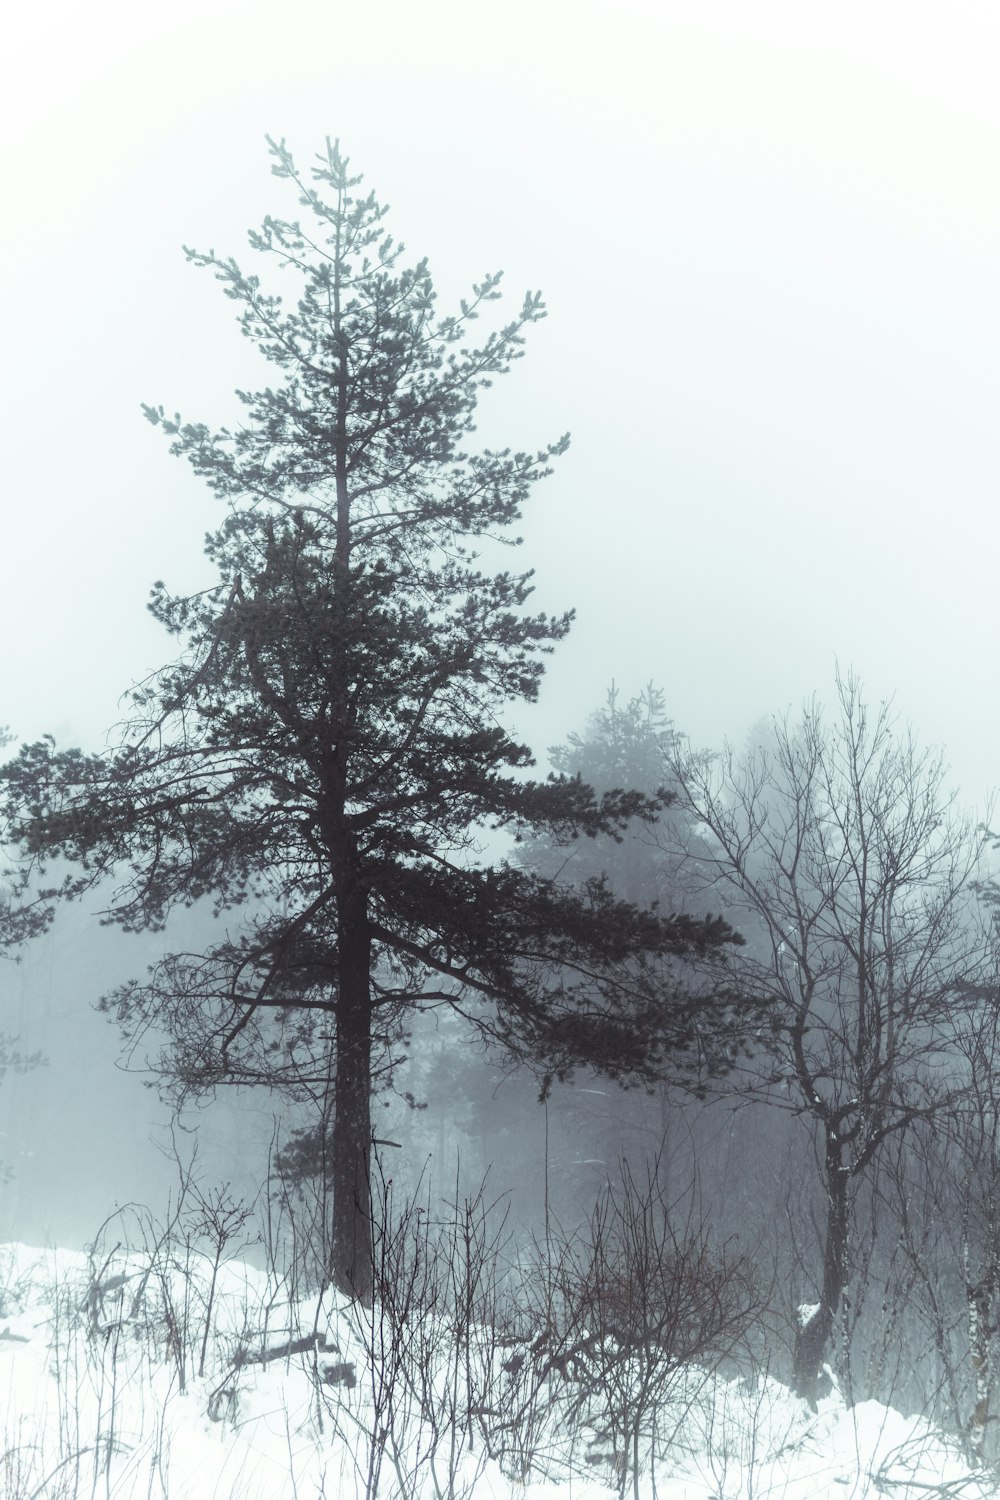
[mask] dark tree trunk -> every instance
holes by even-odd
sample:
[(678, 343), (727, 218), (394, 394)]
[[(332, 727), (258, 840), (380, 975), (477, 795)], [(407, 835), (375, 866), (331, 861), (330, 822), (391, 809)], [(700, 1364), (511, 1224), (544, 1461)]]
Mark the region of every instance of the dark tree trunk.
[[(346, 740), (351, 717), (348, 682), (339, 673), (332, 701), (339, 732), (335, 761), (336, 832), (331, 845), (338, 884), (338, 942), (339, 966), (336, 1020), (336, 1063), (334, 1087), (333, 1166), (333, 1222), (331, 1236), (331, 1276), (337, 1289), (369, 1306), (373, 1295), (373, 1242), (371, 1212), (371, 948), (365, 888), (357, 865), (357, 850), (343, 823), (347, 781)], [(351, 576), (351, 508), (347, 464), (347, 418), (351, 380), (347, 342), (343, 333), (341, 297), (341, 225), (337, 220), (333, 312), (337, 348), (336, 367), (337, 406), (334, 445), (336, 493), (336, 538), (334, 552), (335, 608), (344, 637), (348, 639), (347, 616)]]
[(359, 896), (355, 901), (343, 902), (340, 929), (340, 981), (336, 1012), (336, 1062), (334, 1084), (334, 1119), (332, 1136), (333, 1222), (331, 1232), (330, 1271), (334, 1285), (345, 1294), (369, 1305), (373, 1295), (373, 1248), (370, 1179), (372, 1137), (371, 1118), (371, 1055), (370, 944), (363, 898)]
[(822, 1289), (816, 1311), (805, 1321), (800, 1317), (796, 1330), (794, 1358), (794, 1387), (797, 1395), (807, 1401), (815, 1409), (818, 1399), (828, 1391), (829, 1383), (824, 1374), (824, 1358), (833, 1332), (835, 1320), (846, 1285), (849, 1211), (849, 1170), (842, 1165), (840, 1143), (832, 1132), (827, 1135), (825, 1154), (825, 1169), (827, 1196), (827, 1216)]

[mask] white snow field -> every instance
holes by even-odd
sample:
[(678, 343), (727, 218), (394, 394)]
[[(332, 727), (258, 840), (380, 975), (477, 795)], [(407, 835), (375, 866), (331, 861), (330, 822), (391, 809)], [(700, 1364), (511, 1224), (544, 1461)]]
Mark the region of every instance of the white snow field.
[[(157, 1243), (137, 1254), (110, 1244), (98, 1254), (0, 1246), (0, 1406), (4, 1427), (0, 1480), (2, 1500), (61, 1500), (83, 1496), (120, 1500), (347, 1500), (378, 1495), (406, 1500), (591, 1500), (621, 1494), (644, 1500), (810, 1500), (945, 1496), (965, 1500), (994, 1493), (993, 1484), (971, 1474), (953, 1446), (924, 1423), (869, 1401), (848, 1411), (835, 1393), (813, 1412), (772, 1379), (727, 1380), (687, 1366), (661, 1370), (647, 1401), (627, 1360), (617, 1362), (615, 1379), (588, 1380), (586, 1364), (545, 1365), (546, 1339), (502, 1339), (446, 1318), (388, 1321), (331, 1296), (290, 1301), (280, 1276)], [(644, 1414), (626, 1441), (630, 1401)]]

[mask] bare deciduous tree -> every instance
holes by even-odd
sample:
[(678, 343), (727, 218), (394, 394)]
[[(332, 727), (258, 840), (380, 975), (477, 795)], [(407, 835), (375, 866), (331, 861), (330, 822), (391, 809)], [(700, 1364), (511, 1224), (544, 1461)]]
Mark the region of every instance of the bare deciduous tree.
[(982, 984), (993, 969), (989, 922), (981, 912), (975, 888), (990, 837), (971, 820), (961, 817), (945, 787), (941, 754), (919, 749), (911, 734), (900, 732), (887, 703), (871, 712), (854, 677), (838, 677), (838, 713), (828, 724), (816, 703), (807, 706), (798, 725), (777, 719), (766, 741), (741, 756), (728, 749), (720, 757), (678, 753), (669, 766), (683, 812), (701, 822), (701, 838), (688, 849), (689, 871), (724, 897), (727, 914), (749, 940), (729, 962), (727, 977), (770, 1006), (765, 1055), (742, 1072), (747, 1088), (802, 1116), (811, 1128), (824, 1202), (818, 1275), (800, 1310), (795, 1338), (795, 1384), (800, 1395), (815, 1402), (851, 1269), (851, 1209), (857, 1187), (886, 1144), (936, 1107), (947, 1091), (927, 1087), (940, 1075), (945, 1051), (974, 1004), (965, 986)]

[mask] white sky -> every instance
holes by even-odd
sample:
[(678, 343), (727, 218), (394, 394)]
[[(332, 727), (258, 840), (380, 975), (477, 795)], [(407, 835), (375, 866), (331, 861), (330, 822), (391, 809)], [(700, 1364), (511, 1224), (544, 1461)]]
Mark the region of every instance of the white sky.
[(679, 725), (702, 745), (741, 737), (755, 718), (831, 691), (835, 656), (858, 669), (874, 697), (890, 691), (924, 739), (942, 741), (970, 801), (1000, 777), (1000, 718), (995, 679), (1000, 89), (1000, 11), (990, 4), (842, 3), (580, 3), (294, 3), (56, 4), (7, 17), (0, 89), (5, 208), (0, 391), (4, 456), (0, 714), (23, 737), (45, 731), (94, 741), (114, 718), (118, 693), (171, 653), (143, 609), (151, 581), (197, 585), (201, 535), (217, 512), (140, 414), (142, 399), (207, 420), (228, 413), (233, 386), (258, 379), (219, 287), (183, 262), (181, 242), (241, 255), (245, 227), (292, 208), (286, 186), (270, 178), (263, 133), (283, 135), (303, 159), (334, 134), (392, 211), (391, 227), (456, 296), (485, 270), (505, 267), (512, 304), (527, 286), (543, 288), (552, 313), (483, 425), (516, 448), (573, 431), (573, 449), (535, 502), (522, 558), (537, 569), (539, 607), (580, 611), (573, 638), (553, 660), (542, 708), (519, 723), (540, 750), (582, 722), (614, 676), (628, 693), (655, 679)]

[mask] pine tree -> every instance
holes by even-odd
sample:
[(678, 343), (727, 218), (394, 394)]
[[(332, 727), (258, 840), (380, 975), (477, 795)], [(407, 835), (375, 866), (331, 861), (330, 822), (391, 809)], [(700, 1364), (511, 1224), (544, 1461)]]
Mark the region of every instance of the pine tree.
[(545, 314), (539, 294), (527, 295), (518, 315), (474, 343), (473, 324), (498, 296), (499, 276), (487, 275), (454, 315), (439, 316), (427, 263), (406, 266), (374, 196), (362, 196), (337, 146), (329, 145), (306, 177), (282, 142), (269, 142), (275, 175), (295, 186), (306, 222), (268, 217), (250, 237), (251, 251), (299, 284), (292, 306), (229, 258), (188, 250), (238, 305), (241, 330), (279, 374), (275, 385), (240, 394), (246, 416), (239, 428), (215, 431), (148, 406), (145, 413), (228, 507), (207, 547), (219, 584), (191, 598), (155, 586), (150, 609), (182, 647), (176, 660), (129, 694), (129, 713), (115, 748), (99, 755), (34, 743), (4, 769), (7, 826), (33, 878), (53, 857), (71, 864), (49, 895), (75, 896), (114, 875), (106, 918), (131, 931), (162, 927), (175, 907), (211, 903), (223, 934), (198, 953), (175, 953), (101, 1002), (133, 1037), (152, 1027), (170, 1038), (159, 1065), (180, 1096), (253, 1083), (333, 1103), (329, 1167), (334, 1205), (328, 1272), (339, 1287), (365, 1300), (372, 1295), (370, 1200), (371, 1096), (411, 1008), (448, 1005), (545, 1077), (564, 1076), (583, 1063), (619, 1076), (654, 1077), (669, 1056), (699, 1057), (727, 1003), (687, 997), (675, 982), (676, 958), (733, 940), (725, 923), (657, 914), (615, 899), (600, 880), (573, 889), (487, 852), (506, 833), (524, 828), (562, 839), (618, 833), (631, 818), (656, 819), (658, 799), (612, 788), (599, 796), (577, 777), (530, 778), (531, 754), (501, 726), (505, 704), (536, 698), (545, 655), (565, 635), (571, 619), (527, 612), (531, 574), (480, 568), (481, 539), (509, 536), (533, 487), (567, 445), (565, 438), (540, 452), (466, 451), (480, 393), (520, 358), (525, 331)]
[[(571, 845), (542, 833), (524, 838), (518, 850), (518, 860), (526, 868), (579, 887), (596, 878), (604, 879), (614, 896), (635, 906), (706, 916), (713, 904), (702, 889), (691, 889), (684, 872), (691, 854), (701, 846), (696, 825), (678, 805), (669, 765), (684, 741), (667, 713), (666, 694), (653, 683), (626, 699), (613, 681), (602, 706), (589, 717), (583, 730), (569, 733), (564, 742), (548, 749), (549, 764), (563, 776), (578, 776), (598, 793), (626, 785), (658, 799), (663, 810), (655, 825), (638, 816), (613, 834), (576, 841)], [(681, 1081), (685, 1098), (707, 1080), (673, 1073), (659, 1084), (625, 1091), (593, 1078), (589, 1087), (562, 1094), (560, 1128), (577, 1146), (576, 1156), (612, 1167), (624, 1155), (633, 1163), (648, 1154), (665, 1178), (676, 1166), (672, 1129), (678, 1101), (673, 1084)], [(585, 1174), (583, 1191), (592, 1196), (595, 1185)], [(692, 1114), (687, 1114), (683, 1138), (690, 1138)], [(679, 842), (686, 846), (683, 858), (676, 853)], [(591, 1200), (573, 1206), (589, 1209)]]
[[(556, 772), (567, 777), (578, 777), (600, 793), (627, 786), (658, 800), (676, 816), (666, 768), (667, 757), (675, 750), (680, 739), (666, 711), (665, 693), (652, 683), (626, 702), (613, 682), (602, 708), (591, 715), (583, 732), (571, 732), (564, 743), (550, 748), (547, 759)], [(530, 868), (580, 885), (597, 876), (605, 877), (615, 895), (636, 905), (675, 905), (680, 887), (676, 864), (658, 845), (658, 829), (642, 817), (636, 817), (623, 831), (566, 846), (565, 840), (547, 838), (545, 834), (524, 842), (519, 852), (520, 862)]]

